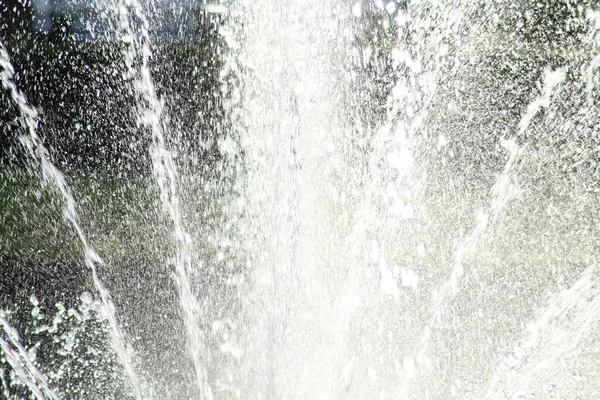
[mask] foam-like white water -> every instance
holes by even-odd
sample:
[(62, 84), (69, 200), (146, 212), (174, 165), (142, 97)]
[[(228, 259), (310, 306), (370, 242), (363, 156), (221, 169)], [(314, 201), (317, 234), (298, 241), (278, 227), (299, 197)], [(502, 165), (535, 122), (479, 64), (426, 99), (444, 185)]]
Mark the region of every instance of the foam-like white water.
[[(240, 386), (244, 398), (320, 398), (340, 395), (339, 376), (346, 361), (344, 331), (348, 315), (343, 308), (352, 306), (335, 298), (353, 283), (337, 279), (347, 265), (343, 253), (344, 230), (335, 219), (333, 198), (339, 184), (335, 176), (337, 136), (342, 128), (336, 98), (340, 93), (330, 58), (340, 59), (337, 53), (347, 39), (339, 34), (343, 7), (334, 6), (326, 10), (317, 2), (265, 2), (245, 1), (238, 4), (239, 24), (244, 27), (239, 47), (238, 62), (243, 72), (242, 101), (239, 105), (241, 121), (239, 135), (245, 163), (246, 246), (249, 250), (251, 278), (249, 292), (244, 295), (243, 320), (246, 325), (239, 334), (244, 355), (240, 359)], [(339, 49), (329, 44), (340, 42)]]
[[(452, 374), (452, 365), (439, 365), (458, 354), (487, 344), (464, 341), (439, 343), (441, 337), (461, 325), (453, 314), (465, 304), (458, 292), (472, 276), (465, 277), (465, 264), (473, 263), (481, 246), (519, 193), (517, 170), (522, 160), (523, 137), (534, 124), (566, 77), (563, 68), (545, 75), (540, 95), (532, 99), (503, 144), (509, 155), (498, 171), (473, 228), (464, 235), (447, 237), (457, 244), (442, 243), (453, 250), (447, 275), (439, 258), (434, 265), (421, 265), (423, 278), (411, 267), (425, 257), (425, 246), (415, 234), (415, 255), (406, 255), (406, 237), (419, 230), (420, 223), (435, 231), (439, 226), (416, 213), (423, 212), (424, 188), (440, 182), (426, 183), (427, 156), (422, 153), (432, 132), (441, 132), (447, 127), (433, 125), (429, 120), (447, 112), (438, 95), (438, 85), (447, 92), (454, 78), (445, 65), (449, 40), (458, 48), (470, 48), (459, 37), (464, 15), (473, 15), (472, 4), (437, 7), (426, 2), (415, 5), (415, 16), (398, 13), (397, 18), (413, 19), (409, 28), (418, 42), (411, 47), (392, 49), (396, 62), (407, 70), (391, 90), (387, 119), (377, 129), (368, 131), (363, 153), (351, 149), (357, 137), (348, 133), (350, 125), (362, 122), (344, 119), (343, 109), (353, 102), (353, 95), (343, 82), (351, 75), (343, 63), (353, 47), (344, 35), (349, 7), (330, 7), (304, 2), (247, 1), (240, 4), (241, 38), (233, 47), (239, 53), (235, 63), (242, 71), (239, 138), (245, 159), (246, 238), (252, 279), (244, 295), (244, 327), (240, 328), (239, 385), (246, 398), (442, 398), (446, 386), (453, 397), (459, 385), (446, 381)], [(438, 149), (448, 144), (446, 137), (440, 133)], [(433, 302), (421, 293), (431, 287)], [(369, 160), (362, 166), (356, 154)], [(470, 324), (479, 316), (468, 315)], [(437, 355), (432, 348), (445, 350)]]

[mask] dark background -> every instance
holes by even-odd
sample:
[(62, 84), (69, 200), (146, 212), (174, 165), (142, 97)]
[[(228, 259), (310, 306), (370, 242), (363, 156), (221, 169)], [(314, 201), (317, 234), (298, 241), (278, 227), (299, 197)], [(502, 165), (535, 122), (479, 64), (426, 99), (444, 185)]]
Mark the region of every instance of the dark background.
[[(130, 77), (124, 62), (122, 42), (108, 40), (78, 41), (70, 29), (72, 15), (52, 15), (53, 26), (46, 34), (35, 31), (31, 2), (0, 0), (0, 38), (9, 52), (15, 71), (15, 83), (39, 113), (39, 134), (50, 151), (53, 160), (62, 170), (77, 169), (117, 169), (123, 174), (149, 169), (148, 147), (150, 135), (137, 128), (137, 103), (133, 86), (135, 77)], [(165, 35), (158, 27), (153, 34), (155, 41), (151, 66), (157, 92), (167, 105), (168, 125), (174, 129), (169, 134), (173, 145), (180, 146), (193, 154), (194, 158), (209, 162), (215, 158), (214, 135), (223, 120), (223, 105), (220, 93), (219, 72), (222, 62), (220, 37), (217, 32), (223, 17), (205, 14), (198, 10), (197, 24), (191, 24), (194, 31), (181, 33), (181, 37)], [(23, 133), (19, 121), (19, 112), (7, 92), (2, 89), (0, 98), (0, 165), (22, 165), (27, 162), (17, 138)], [(157, 19), (165, 16), (153, 15)]]

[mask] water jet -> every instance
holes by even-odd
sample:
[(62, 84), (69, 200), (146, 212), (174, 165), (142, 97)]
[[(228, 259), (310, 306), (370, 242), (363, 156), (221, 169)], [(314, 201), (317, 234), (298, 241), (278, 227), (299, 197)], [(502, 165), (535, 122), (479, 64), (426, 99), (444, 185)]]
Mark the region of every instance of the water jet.
[(60, 3), (60, 35), (41, 35), (27, 17), (38, 12), (29, 5), (1, 3), (0, 39), (2, 43), (0, 116), (0, 390), (6, 399), (234, 399), (416, 399), (593, 398), (597, 394), (600, 297), (597, 266), (600, 243), (599, 11), (591, 0), (572, 0), (504, 5), (479, 1), (399, 1), (239, 0), (222, 2), (92, 1), (90, 12), (78, 14), (76, 0)]

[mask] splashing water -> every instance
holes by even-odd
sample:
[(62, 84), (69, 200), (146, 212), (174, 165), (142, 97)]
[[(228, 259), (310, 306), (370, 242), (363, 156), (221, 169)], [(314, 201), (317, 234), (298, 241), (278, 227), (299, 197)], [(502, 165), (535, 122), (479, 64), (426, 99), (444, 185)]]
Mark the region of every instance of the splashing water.
[[(140, 109), (139, 124), (143, 127), (149, 128), (152, 134), (152, 145), (151, 152), (154, 176), (159, 186), (162, 204), (172, 222), (177, 252), (175, 263), (177, 275), (176, 279), (188, 337), (189, 350), (194, 366), (198, 388), (203, 398), (209, 400), (213, 398), (208, 379), (205, 362), (206, 347), (204, 343), (203, 334), (199, 327), (200, 307), (191, 287), (190, 279), (194, 266), (190, 250), (191, 240), (184, 228), (178, 190), (177, 170), (171, 154), (166, 147), (162, 124), (162, 105), (156, 93), (149, 65), (152, 55), (148, 21), (141, 5), (137, 0), (119, 5), (120, 27), (130, 42), (125, 52), (126, 64), (131, 75), (135, 75), (134, 59), (141, 54), (142, 62), (135, 85), (140, 97)], [(132, 19), (140, 20), (140, 28), (136, 31), (132, 26)]]
[[(496, 398), (500, 387), (504, 386), (504, 394), (509, 393), (514, 396), (530, 396), (538, 391), (540, 386), (547, 386), (539, 376), (543, 374), (556, 374), (556, 371), (567, 367), (565, 358), (576, 352), (584, 339), (590, 336), (590, 330), (595, 323), (600, 312), (600, 296), (598, 292), (597, 284), (594, 280), (593, 267), (585, 270), (572, 287), (563, 291), (542, 310), (536, 320), (531, 322), (528, 328), (530, 335), (519, 342), (506, 359), (502, 361), (489, 385), (485, 398)], [(571, 372), (573, 380), (582, 380), (576, 370)], [(549, 389), (557, 394), (556, 389)]]
[[(542, 18), (547, 33), (534, 24), (542, 6), (526, 12), (481, 1), (347, 1), (331, 4), (317, 0), (239, 0), (225, 5), (207, 4), (200, 9), (229, 13), (219, 28), (226, 47), (214, 97), (223, 101), (226, 111), (222, 131), (210, 133), (222, 163), (214, 182), (183, 166), (167, 147), (178, 126), (163, 111), (174, 98), (162, 97), (160, 80), (150, 72), (155, 54), (145, 4), (137, 1), (117, 2), (112, 10), (125, 63), (124, 86), (133, 80), (138, 131), (149, 131), (153, 173), (175, 254), (173, 297), (178, 296), (179, 312), (169, 314), (168, 304), (153, 310), (164, 318), (181, 319), (186, 331), (174, 333), (185, 340), (194, 382), (166, 382), (164, 398), (179, 398), (177, 387), (193, 385), (193, 396), (205, 399), (418, 399), (593, 398), (597, 396), (600, 299), (597, 270), (599, 242), (598, 203), (598, 17), (594, 10), (566, 25), (582, 23), (574, 41), (557, 39), (559, 50), (543, 34), (562, 38), (563, 31)], [(37, 134), (37, 114), (14, 85), (14, 72), (4, 47), (1, 56), (2, 82), (23, 115), (24, 145), (32, 158), (40, 162), (45, 182), (54, 186), (65, 203), (65, 216), (78, 234), (107, 318), (110, 340), (137, 398), (150, 397), (133, 368), (133, 357), (117, 323), (111, 297), (95, 272), (102, 259), (91, 248), (79, 222), (72, 195)], [(53, 384), (53, 364), (37, 360), (2, 314), (0, 342), (6, 365), (37, 399), (80, 396)], [(134, 338), (142, 350), (160, 353), (166, 343)], [(222, 207), (218, 218), (210, 219), (204, 209), (206, 198)], [(143, 294), (146, 301), (170, 285), (160, 281)], [(583, 15), (575, 1), (568, 1), (569, 12)], [(227, 308), (217, 307), (219, 295), (229, 303)], [(200, 195), (188, 183), (201, 181)], [(185, 369), (187, 364), (179, 360), (171, 368)], [(118, 279), (128, 272), (112, 270)], [(199, 230), (201, 240), (190, 239)]]
[(69, 190), (62, 174), (51, 162), (47, 152), (36, 132), (38, 113), (27, 104), (26, 98), (18, 89), (13, 81), (13, 70), (8, 53), (3, 43), (0, 42), (0, 61), (2, 85), (5, 89), (9, 90), (12, 98), (18, 106), (21, 113), (21, 122), (26, 134), (20, 137), (22, 143), (28, 151), (33, 160), (40, 163), (44, 183), (52, 185), (60, 195), (64, 204), (64, 216), (71, 224), (84, 248), (85, 262), (92, 272), (93, 282), (100, 296), (105, 314), (110, 327), (111, 343), (123, 366), (137, 398), (142, 400), (142, 387), (134, 368), (130, 349), (129, 349), (124, 335), (117, 322), (115, 308), (109, 293), (98, 276), (96, 265), (102, 265), (102, 259), (89, 245), (86, 236), (79, 223), (74, 199)]
[[(337, 116), (338, 105), (333, 100), (336, 89), (335, 70), (326, 60), (343, 57), (327, 45), (330, 40), (348, 40), (340, 35), (336, 16), (341, 10), (337, 7), (317, 12), (317, 2), (303, 4), (247, 1), (240, 4), (236, 23), (245, 27), (240, 40), (239, 68), (244, 71), (244, 97), (239, 107), (242, 131), (238, 133), (244, 153), (245, 190), (243, 200), (247, 214), (242, 228), (249, 250), (250, 286), (248, 296), (253, 300), (244, 304), (243, 319), (250, 329), (240, 335), (243, 349), (241, 385), (248, 398), (315, 398), (338, 395), (337, 372), (346, 361), (345, 326), (352, 311), (355, 281), (342, 279), (351, 266), (343, 253), (344, 228), (335, 219), (335, 205), (331, 200), (337, 185), (335, 176), (336, 134), (342, 126)], [(335, 299), (341, 292), (348, 300)]]
[(429, 323), (425, 328), (426, 333), (422, 341), (421, 348), (416, 359), (421, 363), (427, 362), (424, 359), (432, 329), (436, 323), (440, 323), (444, 309), (444, 305), (448, 300), (450, 294), (456, 295), (459, 285), (459, 280), (464, 274), (463, 264), (476, 249), (478, 242), (490, 224), (494, 222), (510, 200), (517, 195), (518, 191), (516, 184), (513, 170), (518, 157), (521, 150), (516, 143), (516, 137), (522, 137), (529, 126), (534, 116), (539, 112), (542, 107), (548, 107), (552, 92), (565, 78), (563, 70), (546, 72), (543, 94), (537, 98), (528, 106), (527, 111), (519, 123), (517, 135), (504, 141), (503, 145), (509, 152), (509, 158), (502, 173), (498, 177), (492, 189), (492, 198), (488, 213), (480, 213), (477, 217), (478, 223), (472, 231), (464, 240), (458, 248), (455, 254), (454, 266), (449, 280), (434, 292), (434, 313)]
[(27, 352), (20, 342), (18, 334), (14, 328), (10, 325), (3, 315), (0, 315), (0, 323), (5, 333), (8, 337), (13, 346), (0, 337), (0, 347), (3, 351), (9, 364), (16, 372), (19, 377), (19, 379), (23, 381), (39, 400), (43, 400), (46, 398), (53, 400), (58, 400), (59, 398), (50, 387), (45, 377), (35, 366), (29, 358)]

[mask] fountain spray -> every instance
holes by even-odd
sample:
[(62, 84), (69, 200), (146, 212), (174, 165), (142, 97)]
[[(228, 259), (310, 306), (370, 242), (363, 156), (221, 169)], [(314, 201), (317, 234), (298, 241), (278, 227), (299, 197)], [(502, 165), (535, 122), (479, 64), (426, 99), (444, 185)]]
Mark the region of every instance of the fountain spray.
[[(172, 155), (166, 147), (161, 118), (163, 106), (156, 92), (149, 65), (152, 54), (148, 20), (145, 15), (141, 3), (136, 0), (130, 0), (118, 5), (119, 25), (124, 34), (124, 41), (130, 45), (125, 47), (125, 61), (130, 74), (134, 76), (138, 75), (135, 85), (139, 99), (140, 109), (138, 123), (140, 127), (148, 128), (151, 132), (152, 138), (151, 154), (154, 176), (159, 187), (161, 200), (164, 210), (170, 218), (176, 247), (176, 258), (175, 262), (176, 280), (188, 338), (189, 354), (192, 359), (198, 388), (203, 399), (212, 400), (213, 396), (208, 380), (208, 374), (205, 357), (207, 351), (199, 325), (199, 313), (200, 307), (191, 287), (190, 276), (194, 268), (191, 251), (191, 240), (184, 227), (179, 196), (177, 170)], [(137, 72), (134, 64), (137, 57), (141, 57), (141, 65)], [(139, 22), (139, 31), (135, 33), (132, 19)]]
[(4, 88), (9, 91), (12, 98), (19, 108), (21, 115), (20, 124), (27, 134), (20, 136), (20, 141), (27, 150), (32, 159), (40, 163), (43, 182), (51, 186), (60, 195), (63, 202), (63, 210), (64, 216), (70, 223), (75, 231), (84, 250), (86, 265), (91, 269), (94, 284), (100, 296), (103, 311), (108, 321), (111, 344), (125, 370), (128, 380), (134, 391), (136, 398), (140, 400), (144, 397), (141, 383), (134, 367), (131, 351), (124, 334), (117, 322), (115, 307), (109, 292), (99, 277), (97, 271), (97, 266), (103, 264), (102, 259), (89, 244), (86, 236), (80, 225), (75, 202), (70, 190), (66, 183), (63, 175), (50, 160), (48, 152), (37, 133), (37, 127), (38, 115), (36, 110), (29, 105), (25, 96), (17, 87), (13, 80), (14, 70), (10, 61), (10, 57), (3, 43), (0, 42), (0, 66), (3, 70), (0, 74), (0, 79)]

